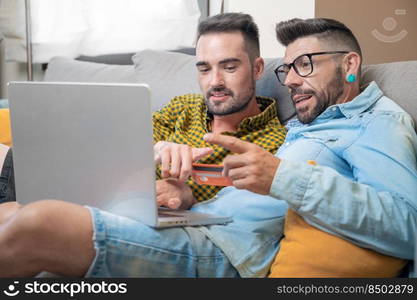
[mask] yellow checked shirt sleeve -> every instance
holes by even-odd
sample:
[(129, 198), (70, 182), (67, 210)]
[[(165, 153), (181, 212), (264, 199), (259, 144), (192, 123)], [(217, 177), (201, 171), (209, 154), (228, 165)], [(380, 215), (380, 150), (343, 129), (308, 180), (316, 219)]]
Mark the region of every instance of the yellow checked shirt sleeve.
[(155, 144), (159, 141), (165, 141), (169, 140), (170, 136), (175, 133), (175, 126), (176, 120), (184, 107), (183, 100), (179, 97), (175, 97), (165, 106), (161, 109), (153, 113), (153, 139)]

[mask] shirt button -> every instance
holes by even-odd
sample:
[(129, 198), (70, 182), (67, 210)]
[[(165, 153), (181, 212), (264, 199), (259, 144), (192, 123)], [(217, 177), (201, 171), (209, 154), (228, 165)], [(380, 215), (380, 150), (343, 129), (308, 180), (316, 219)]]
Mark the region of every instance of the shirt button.
[(336, 111), (336, 109), (338, 108), (334, 107), (333, 106), (332, 111)]
[(286, 142), (285, 145), (288, 146), (290, 145), (290, 142)]

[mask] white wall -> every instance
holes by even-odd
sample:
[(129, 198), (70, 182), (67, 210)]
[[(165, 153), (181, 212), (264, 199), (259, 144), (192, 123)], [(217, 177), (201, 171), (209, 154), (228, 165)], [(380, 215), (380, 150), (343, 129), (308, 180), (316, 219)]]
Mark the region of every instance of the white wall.
[[(284, 47), (278, 44), (275, 37), (275, 24), (280, 21), (296, 17), (305, 18), (309, 18), (314, 17), (315, 0), (224, 0), (224, 12), (242, 12), (251, 14), (254, 18), (259, 27), (260, 32), (261, 54), (264, 58), (284, 56)], [(12, 80), (26, 80), (26, 65), (22, 63), (8, 62), (4, 61), (4, 43), (0, 42), (0, 98), (7, 98), (6, 82)], [(221, 0), (211, 0), (210, 9), (210, 14), (219, 13), (221, 5)], [(43, 75), (40, 65), (35, 65), (33, 72), (34, 80), (40, 80)]]
[(241, 12), (251, 14), (258, 25), (260, 33), (261, 54), (264, 58), (273, 57), (284, 56), (284, 47), (278, 44), (275, 35), (275, 24), (281, 21), (297, 17), (300, 18), (313, 18), (315, 14), (315, 0), (225, 0), (224, 5), (225, 12)]

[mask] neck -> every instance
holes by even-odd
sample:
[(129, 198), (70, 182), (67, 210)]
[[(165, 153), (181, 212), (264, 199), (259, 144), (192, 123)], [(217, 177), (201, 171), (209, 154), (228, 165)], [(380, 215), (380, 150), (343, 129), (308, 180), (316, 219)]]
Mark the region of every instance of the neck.
[(359, 84), (354, 84), (356, 85), (350, 85), (345, 88), (343, 94), (339, 98), (336, 103), (337, 104), (339, 104), (351, 101), (352, 100), (357, 96), (360, 94)]
[(218, 115), (214, 115), (211, 125), (213, 133), (230, 132), (236, 132), (240, 123), (246, 118), (258, 115), (261, 111), (257, 104), (256, 97), (254, 97), (250, 102), (248, 106), (243, 110), (232, 114), (220, 116)]

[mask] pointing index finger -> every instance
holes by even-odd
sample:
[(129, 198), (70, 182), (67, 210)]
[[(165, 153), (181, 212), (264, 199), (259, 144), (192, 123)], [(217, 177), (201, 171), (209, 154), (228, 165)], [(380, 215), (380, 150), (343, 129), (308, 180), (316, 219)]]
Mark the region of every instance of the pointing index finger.
[(214, 144), (216, 144), (229, 150), (232, 152), (240, 154), (244, 153), (250, 150), (253, 145), (247, 142), (241, 140), (235, 137), (220, 134), (216, 133), (206, 133), (203, 138), (206, 142)]

